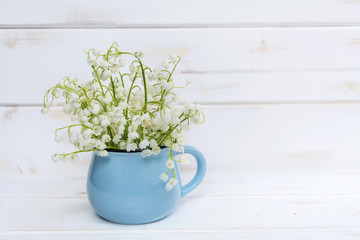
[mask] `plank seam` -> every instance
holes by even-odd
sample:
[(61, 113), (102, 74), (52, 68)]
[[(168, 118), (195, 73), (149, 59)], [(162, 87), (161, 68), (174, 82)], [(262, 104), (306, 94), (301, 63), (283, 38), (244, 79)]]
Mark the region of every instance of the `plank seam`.
[(309, 23), (251, 23), (253, 24), (245, 23), (237, 23), (215, 24), (129, 24), (119, 25), (115, 24), (107, 25), (97, 24), (93, 25), (81, 24), (77, 25), (75, 24), (71, 25), (62, 23), (56, 24), (57, 23), (51, 24), (0, 24), (0, 29), (164, 29), (168, 28), (173, 29), (187, 29), (210, 28), (276, 28), (313, 28), (352, 27), (360, 27), (360, 22), (341, 23), (333, 22), (322, 23), (320, 22)]

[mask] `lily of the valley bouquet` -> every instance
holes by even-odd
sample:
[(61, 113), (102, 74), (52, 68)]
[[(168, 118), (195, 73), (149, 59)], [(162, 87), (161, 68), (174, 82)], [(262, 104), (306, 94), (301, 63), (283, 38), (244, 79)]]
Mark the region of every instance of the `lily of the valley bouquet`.
[[(133, 53), (121, 51), (115, 42), (106, 52), (102, 53), (98, 50), (92, 49), (86, 52), (88, 62), (92, 70), (92, 79), (84, 83), (80, 83), (77, 78), (70, 76), (66, 77), (53, 87), (48, 90), (44, 96), (44, 104), (43, 113), (47, 113), (51, 106), (56, 105), (56, 100), (63, 96), (65, 103), (63, 109), (64, 113), (70, 115), (73, 123), (67, 126), (56, 129), (55, 134), (55, 141), (61, 142), (62, 138), (58, 131), (66, 131), (70, 142), (78, 149), (69, 153), (57, 153), (52, 156), (53, 161), (65, 160), (76, 161), (79, 153), (97, 151), (98, 156), (107, 157), (109, 151), (115, 150), (132, 151), (141, 151), (143, 157), (159, 154), (162, 147), (170, 147), (170, 152), (166, 164), (168, 171), (159, 176), (162, 181), (167, 182), (166, 189), (170, 190), (176, 183), (174, 161), (181, 161), (174, 157), (173, 152), (184, 152), (184, 133), (192, 123), (198, 125), (204, 122), (205, 117), (198, 104), (189, 101), (183, 106), (177, 105), (178, 97), (173, 91), (177, 88), (184, 88), (191, 82), (187, 81), (183, 86), (176, 86), (173, 79), (173, 74), (181, 59), (179, 56), (171, 55), (169, 59), (164, 61), (162, 70), (153, 70), (142, 62), (142, 52)], [(169, 179), (169, 172), (173, 172), (173, 177)], [(124, 60), (129, 60), (127, 65)]]

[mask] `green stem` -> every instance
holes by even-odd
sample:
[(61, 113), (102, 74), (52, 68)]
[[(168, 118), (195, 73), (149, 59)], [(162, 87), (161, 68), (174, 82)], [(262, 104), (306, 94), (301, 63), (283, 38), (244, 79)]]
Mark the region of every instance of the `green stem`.
[(115, 90), (114, 82), (112, 77), (110, 77), (111, 83), (113, 94), (114, 105), (117, 106), (117, 100)]
[(105, 94), (102, 86), (101, 81), (99, 78), (97, 71), (93, 65), (92, 68), (94, 71), (98, 82), (101, 88), (102, 93), (105, 98)]
[(72, 154), (74, 155), (74, 154), (82, 152), (86, 152), (95, 151), (99, 149), (93, 148), (95, 149), (81, 150), (80, 150), (64, 154), (57, 154), (57, 155), (65, 157)]
[(146, 112), (147, 108), (147, 91), (146, 80), (144, 68), (142, 63), (140, 59), (136, 57), (139, 62), (142, 72), (143, 81), (144, 87), (144, 93), (145, 101), (143, 109), (143, 112)]
[(167, 82), (169, 82), (171, 77), (175, 70), (181, 59), (178, 55), (179, 60), (175, 63), (177, 64), (174, 64), (174, 67), (172, 71), (169, 75)]
[(103, 105), (105, 104), (98, 99), (96, 98), (90, 98), (92, 99), (87, 99), (86, 101), (86, 99), (79, 102), (79, 103), (86, 102), (90, 102), (91, 104), (91, 101), (96, 100), (94, 101), (98, 101), (101, 105), (103, 108), (105, 112), (106, 110), (106, 105)]
[(120, 77), (122, 82), (122, 87), (125, 88), (124, 80), (123, 79), (123, 75), (119, 72)]

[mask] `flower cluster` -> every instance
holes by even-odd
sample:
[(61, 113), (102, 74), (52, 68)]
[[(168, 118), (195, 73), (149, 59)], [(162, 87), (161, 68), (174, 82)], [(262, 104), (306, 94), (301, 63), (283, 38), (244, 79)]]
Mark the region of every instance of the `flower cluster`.
[[(129, 152), (141, 150), (143, 157), (160, 154), (161, 147), (170, 147), (170, 154), (166, 164), (168, 171), (159, 176), (162, 181), (167, 182), (166, 189), (170, 191), (177, 182), (174, 167), (174, 161), (180, 161), (174, 158), (173, 152), (183, 152), (184, 137), (183, 130), (187, 130), (192, 123), (198, 125), (204, 122), (205, 118), (198, 104), (189, 102), (182, 106), (177, 104), (178, 96), (173, 92), (177, 88), (185, 88), (191, 81), (180, 87), (174, 85), (173, 74), (181, 58), (173, 55), (163, 62), (163, 69), (154, 71), (142, 62), (143, 52), (132, 53), (119, 50), (118, 46), (115, 42), (104, 54), (98, 50), (90, 49), (87, 53), (87, 60), (92, 70), (93, 79), (81, 84), (77, 78), (71, 76), (65, 77), (57, 84), (45, 93), (43, 113), (47, 113), (51, 107), (56, 105), (56, 100), (63, 96), (65, 102), (63, 109), (64, 113), (70, 115), (73, 124), (55, 130), (55, 140), (61, 143), (62, 137), (57, 133), (62, 130), (66, 130), (70, 142), (78, 149), (70, 153), (54, 154), (52, 158), (54, 161), (65, 160), (76, 161), (80, 152), (98, 151), (98, 155), (106, 157), (111, 149), (125, 150)], [(130, 57), (130, 63), (126, 65), (125, 60)], [(173, 172), (173, 177), (169, 178), (169, 172)]]

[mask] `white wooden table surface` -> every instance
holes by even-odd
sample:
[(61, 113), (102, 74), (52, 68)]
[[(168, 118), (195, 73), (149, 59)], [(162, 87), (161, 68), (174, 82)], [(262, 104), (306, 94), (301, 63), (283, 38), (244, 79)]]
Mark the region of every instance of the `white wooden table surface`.
[[(190, 1), (173, 2), (158, 0), (152, 2), (115, 0), (97, 1), (66, 0), (57, 2), (16, 0), (0, 3), (0, 51), (1, 55), (0, 106), (0, 240), (25, 239), (155, 239), (270, 239), (279, 240), (316, 239), (337, 240), (360, 239), (360, 13), (360, 2), (355, 0), (297, 1), (264, 0)], [(53, 139), (54, 128), (67, 124), (68, 120), (57, 107), (46, 117), (40, 113), (43, 92), (66, 74), (73, 74), (84, 80), (91, 76), (82, 50), (94, 47), (103, 49), (116, 40), (123, 49), (146, 51), (145, 61), (157, 66), (168, 54), (175, 53), (184, 57), (177, 75), (180, 82), (189, 76), (194, 79), (192, 86), (182, 94), (184, 100), (193, 99), (203, 104), (207, 120), (205, 125), (194, 128), (187, 136), (187, 144), (197, 147), (204, 153), (208, 163), (208, 171), (203, 183), (180, 202), (175, 212), (161, 221), (145, 225), (129, 226), (111, 223), (96, 216), (87, 200), (86, 181), (90, 155), (85, 153), (77, 163), (53, 163), (50, 159), (51, 154), (73, 149), (69, 144), (57, 144)], [(196, 165), (192, 160), (189, 165), (181, 166), (181, 177), (186, 183), (194, 174)]]

